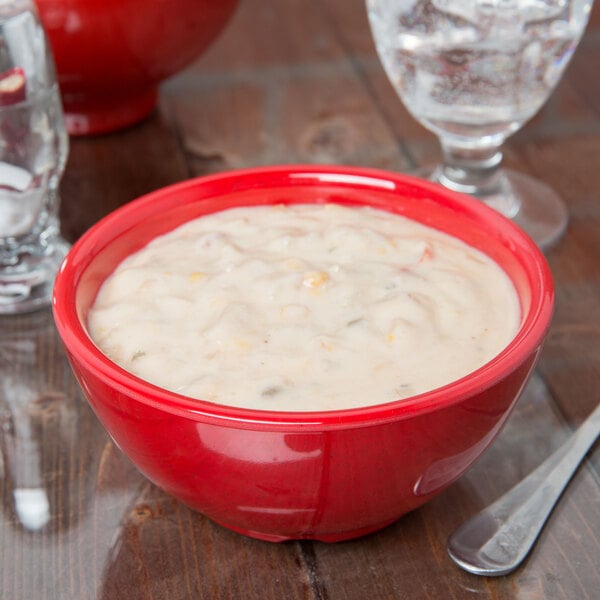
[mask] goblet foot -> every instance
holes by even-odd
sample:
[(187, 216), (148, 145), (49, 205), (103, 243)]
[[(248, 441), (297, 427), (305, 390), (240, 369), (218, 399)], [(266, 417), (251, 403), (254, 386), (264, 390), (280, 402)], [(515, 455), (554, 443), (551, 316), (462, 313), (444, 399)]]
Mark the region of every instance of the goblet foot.
[(536, 243), (542, 250), (546, 250), (558, 242), (565, 232), (568, 222), (568, 212), (567, 207), (555, 191), (546, 184), (530, 176), (508, 169), (501, 169), (497, 172), (494, 185), (483, 191), (456, 184), (444, 176), (442, 169), (429, 167), (415, 171), (416, 175), (436, 182), (447, 187), (476, 197), (508, 218), (523, 229)]
[(536, 243), (543, 250), (550, 248), (558, 242), (565, 232), (568, 222), (568, 212), (566, 206), (556, 192), (548, 185), (530, 176), (510, 170), (504, 170), (504, 176), (508, 185), (508, 192), (516, 199), (512, 203), (502, 194), (482, 199), (489, 205), (498, 210), (522, 228)]
[(56, 235), (45, 241), (42, 252), (23, 252), (15, 264), (5, 265), (0, 265), (0, 315), (16, 314), (34, 311), (50, 304), (55, 276), (70, 247), (68, 243), (60, 236)]

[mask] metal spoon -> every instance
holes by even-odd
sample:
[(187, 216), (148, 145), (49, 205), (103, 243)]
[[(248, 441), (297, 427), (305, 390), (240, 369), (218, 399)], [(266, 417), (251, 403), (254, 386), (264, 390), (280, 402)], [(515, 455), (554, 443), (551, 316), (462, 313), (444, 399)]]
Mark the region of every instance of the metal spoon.
[(456, 564), (470, 573), (487, 576), (496, 576), (508, 574), (517, 568), (531, 549), (553, 508), (578, 466), (600, 434), (600, 404), (570, 438), (533, 472), (498, 500), (462, 525), (450, 536), (447, 546), (449, 555)]

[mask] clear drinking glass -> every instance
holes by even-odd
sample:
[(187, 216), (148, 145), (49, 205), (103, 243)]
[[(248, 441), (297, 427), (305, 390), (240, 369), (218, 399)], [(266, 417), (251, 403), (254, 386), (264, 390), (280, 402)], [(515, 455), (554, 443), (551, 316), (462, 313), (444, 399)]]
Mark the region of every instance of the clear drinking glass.
[(62, 109), (51, 52), (33, 0), (0, 0), (0, 315), (29, 311), (49, 303), (55, 274), (68, 249), (68, 244), (60, 237), (58, 218), (59, 199), (58, 192), (59, 180), (65, 165), (68, 149), (68, 139), (64, 125)]
[(593, 0), (366, 0), (369, 21), (379, 56), (390, 80), (412, 116), (439, 137), (444, 162), (433, 169), (419, 173), (449, 188), (476, 196), (519, 224), (543, 248), (550, 246), (564, 233), (568, 218), (566, 207), (554, 191), (546, 185), (526, 175), (501, 168), (501, 147), (506, 138), (517, 130), (540, 109), (558, 82), (579, 42), (588, 20)]

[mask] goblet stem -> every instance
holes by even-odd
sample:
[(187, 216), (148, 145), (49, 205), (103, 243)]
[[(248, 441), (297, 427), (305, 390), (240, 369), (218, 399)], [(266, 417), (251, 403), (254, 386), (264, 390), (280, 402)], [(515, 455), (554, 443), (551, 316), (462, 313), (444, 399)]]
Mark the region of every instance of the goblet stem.
[(443, 156), (443, 161), (433, 173), (433, 179), (450, 189), (475, 196), (490, 205), (508, 218), (512, 218), (519, 212), (520, 200), (511, 190), (509, 183), (504, 172), (501, 168), (502, 154), (498, 146), (459, 146), (442, 139), (441, 144)]
[[(432, 180), (450, 189), (476, 197), (514, 222), (527, 232), (542, 249), (547, 249), (557, 242), (564, 233), (568, 219), (567, 209), (559, 196), (547, 185), (526, 175), (502, 168), (502, 153), (498, 145), (457, 144), (442, 138), (441, 142), (443, 162), (427, 175)], [(418, 173), (425, 177), (424, 172)]]

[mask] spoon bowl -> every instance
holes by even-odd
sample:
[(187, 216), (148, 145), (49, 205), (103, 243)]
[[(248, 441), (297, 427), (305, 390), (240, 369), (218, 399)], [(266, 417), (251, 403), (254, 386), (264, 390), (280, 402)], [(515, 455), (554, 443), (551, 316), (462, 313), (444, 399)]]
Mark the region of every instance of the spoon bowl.
[(533, 546), (554, 507), (578, 466), (600, 434), (600, 404), (577, 431), (542, 464), (517, 485), (491, 505), (466, 522), (451, 535), (448, 541), (448, 552), (453, 561), (463, 569), (476, 575), (495, 576), (505, 575), (515, 570), (523, 561)]

